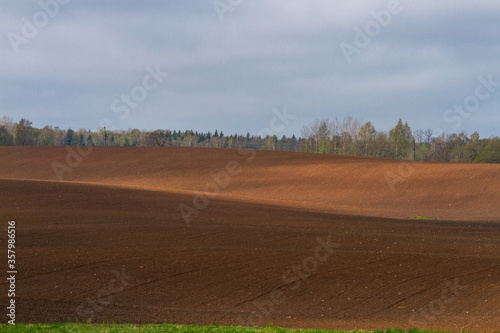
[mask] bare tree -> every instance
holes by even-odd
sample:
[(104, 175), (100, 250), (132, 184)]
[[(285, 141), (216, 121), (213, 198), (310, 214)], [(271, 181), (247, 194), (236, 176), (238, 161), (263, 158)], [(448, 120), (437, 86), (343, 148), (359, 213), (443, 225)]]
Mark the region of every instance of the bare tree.
[(426, 145), (430, 145), (432, 142), (433, 135), (433, 131), (432, 129), (428, 129), (424, 131), (423, 134), (424, 141)]

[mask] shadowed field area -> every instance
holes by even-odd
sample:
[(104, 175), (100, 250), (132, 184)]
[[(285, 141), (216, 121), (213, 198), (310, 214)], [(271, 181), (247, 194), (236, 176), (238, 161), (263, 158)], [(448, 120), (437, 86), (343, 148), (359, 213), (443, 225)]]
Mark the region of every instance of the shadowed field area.
[[(494, 330), (500, 326), (500, 207), (500, 166), (427, 163), (411, 165), (398, 161), (274, 152), (172, 148), (96, 148), (87, 156), (72, 161), (71, 172), (58, 173), (64, 181), (59, 181), (52, 162), (67, 164), (67, 150), (63, 147), (1, 147), (0, 202), (3, 220), (16, 220), (18, 276), (16, 298), (19, 322), (63, 322), (74, 319), (112, 322), (241, 325), (255, 326), (270, 323), (284, 327), (342, 329), (411, 328)], [(188, 225), (179, 209), (180, 204), (195, 208), (195, 193), (208, 198), (207, 204), (197, 208)], [(218, 196), (203, 193), (207, 184), (218, 184)], [(411, 216), (430, 216), (432, 220), (414, 220)]]

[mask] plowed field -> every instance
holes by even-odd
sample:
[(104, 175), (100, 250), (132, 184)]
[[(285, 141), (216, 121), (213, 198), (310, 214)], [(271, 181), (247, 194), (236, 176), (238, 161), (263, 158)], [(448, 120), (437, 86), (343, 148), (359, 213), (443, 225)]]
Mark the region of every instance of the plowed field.
[[(175, 148), (95, 147), (92, 152), (61, 147), (0, 147), (0, 208), (4, 225), (0, 240), (6, 257), (5, 232), (8, 220), (16, 220), (16, 320), (20, 322), (65, 322), (69, 320), (108, 322), (255, 325), (273, 324), (287, 327), (343, 329), (410, 328), (494, 330), (500, 328), (500, 166), (483, 164), (416, 163), (388, 160), (246, 150)], [(7, 306), (7, 282), (2, 282), (2, 305)], [(416, 220), (414, 216), (427, 216), (430, 220)]]

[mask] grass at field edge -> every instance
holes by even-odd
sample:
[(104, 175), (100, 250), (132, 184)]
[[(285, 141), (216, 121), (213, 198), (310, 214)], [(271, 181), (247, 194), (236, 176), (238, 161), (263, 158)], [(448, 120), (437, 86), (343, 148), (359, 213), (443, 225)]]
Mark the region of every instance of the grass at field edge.
[[(272, 326), (264, 327), (242, 327), (216, 326), (212, 325), (208, 326), (164, 324), (155, 325), (151, 324), (145, 325), (121, 324), (94, 324), (72, 323), (59, 323), (55, 324), (18, 324), (14, 325), (6, 324), (0, 324), (0, 332), (64, 332), (68, 333), (77, 332), (103, 333), (120, 332), (172, 332), (195, 333), (205, 332), (236, 333), (256, 332), (261, 333), (359, 333), (439, 333), (439, 331), (428, 331), (416, 329), (405, 330), (399, 329), (392, 329), (372, 331), (362, 331), (364, 330), (352, 331), (324, 330), (310, 329), (305, 330), (281, 328)], [(472, 331), (465, 330), (459, 333), (472, 333)]]

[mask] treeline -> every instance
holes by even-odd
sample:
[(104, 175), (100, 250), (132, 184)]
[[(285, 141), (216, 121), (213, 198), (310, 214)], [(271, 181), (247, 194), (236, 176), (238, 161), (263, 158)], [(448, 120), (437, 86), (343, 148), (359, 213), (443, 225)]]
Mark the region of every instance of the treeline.
[(318, 120), (311, 124), (303, 127), (302, 136), (298, 138), (294, 135), (290, 137), (283, 136), (279, 139), (276, 135), (263, 137), (246, 134), (247, 135), (233, 134), (227, 135), (220, 131), (202, 133), (193, 130), (177, 131), (166, 130), (142, 131), (135, 129), (124, 131), (114, 131), (103, 129), (97, 131), (64, 129), (58, 127), (46, 126), (40, 129), (33, 127), (29, 120), (23, 118), (16, 124), (11, 118), (3, 117), (0, 121), (0, 146), (22, 145), (127, 146), (160, 147), (166, 146), (183, 147), (208, 147), (274, 150), (346, 155), (428, 161), (500, 163), (500, 138), (496, 137), (481, 139), (476, 131), (470, 135), (463, 132), (456, 134), (442, 134), (436, 137), (431, 129), (413, 131), (408, 124), (400, 119), (389, 132), (377, 131), (371, 122), (364, 123), (360, 120), (349, 117)]
[(304, 140), (298, 139), (294, 136), (290, 137), (283, 136), (280, 140), (275, 136), (268, 136), (264, 138), (249, 134), (244, 135), (236, 134), (226, 135), (221, 131), (203, 133), (191, 130), (175, 131), (161, 129), (153, 131), (142, 131), (135, 129), (124, 131), (113, 131), (103, 128), (98, 131), (93, 131), (82, 129), (75, 131), (71, 129), (62, 129), (58, 127), (46, 126), (40, 129), (32, 126), (32, 122), (26, 119), (21, 119), (18, 124), (8, 117), (3, 117), (0, 121), (0, 146), (19, 145), (17, 146), (30, 145), (110, 146), (124, 146), (157, 147), (169, 146), (176, 147), (208, 147), (254, 149), (278, 150), (287, 151), (301, 151)]
[(400, 159), (426, 161), (500, 163), (500, 137), (494, 137), (487, 139), (481, 139), (477, 131), (470, 135), (464, 132), (457, 134), (441, 134), (435, 137), (432, 129), (412, 131), (408, 124), (400, 119), (394, 127), (387, 132), (377, 131), (371, 122), (364, 123), (360, 120), (347, 117), (341, 120), (336, 118), (330, 119), (318, 120), (312, 124), (304, 127), (302, 132), (305, 142), (302, 151), (318, 153)]

